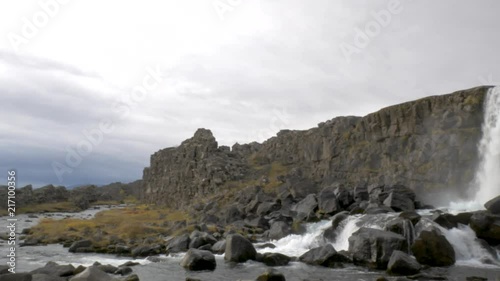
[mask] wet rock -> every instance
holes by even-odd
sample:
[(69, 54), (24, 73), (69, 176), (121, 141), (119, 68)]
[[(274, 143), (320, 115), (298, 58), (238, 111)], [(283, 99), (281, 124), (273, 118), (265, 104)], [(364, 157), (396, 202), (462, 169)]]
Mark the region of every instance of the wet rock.
[(231, 234), (226, 237), (226, 246), (224, 259), (227, 261), (236, 262), (245, 262), (248, 260), (255, 260), (257, 253), (252, 243), (248, 240), (242, 236), (238, 234)]
[(65, 281), (68, 279), (64, 277), (53, 276), (55, 275), (43, 274), (33, 274), (32, 277), (32, 281)]
[(224, 254), (226, 246), (226, 240), (222, 240), (217, 242), (212, 246), (211, 251), (216, 254)]
[(349, 251), (353, 256), (353, 261), (355, 264), (366, 265), (371, 268), (386, 269), (388, 263), (393, 251), (398, 250), (406, 252), (408, 247), (406, 238), (398, 234), (391, 232), (375, 229), (365, 228), (361, 228), (349, 238)]
[(484, 204), (485, 208), (491, 213), (493, 214), (500, 215), (500, 196), (498, 196), (490, 200)]
[(455, 264), (455, 252), (453, 248), (447, 239), (442, 235), (435, 230), (423, 230), (420, 234), (411, 247), (413, 253), (419, 263), (431, 266), (449, 266)]
[(60, 265), (54, 262), (50, 261), (44, 267), (36, 269), (30, 272), (32, 274), (47, 274), (49, 275), (62, 277), (69, 276), (73, 275), (75, 269), (73, 265)]
[(189, 234), (185, 234), (180, 236), (176, 237), (169, 242), (167, 247), (166, 249), (167, 253), (174, 253), (185, 252), (189, 249), (190, 239)]
[(366, 214), (378, 214), (391, 213), (395, 211), (391, 208), (386, 206), (370, 206), (366, 208), (364, 212)]
[(475, 232), (478, 238), (480, 238), (486, 241), (492, 245), (496, 245), (500, 244), (500, 215), (494, 215), (487, 212), (478, 212), (471, 216), (470, 222), (470, 226)]
[(101, 270), (94, 266), (91, 266), (87, 268), (82, 272), (69, 279), (69, 281), (112, 281), (115, 279)]
[(118, 267), (108, 264), (109, 265), (98, 265), (97, 268), (105, 272), (106, 273), (111, 273), (111, 274), (115, 273), (118, 269)]
[(339, 232), (337, 229), (341, 223), (349, 217), (349, 213), (347, 211), (343, 211), (331, 217), (332, 222), (332, 226), (326, 229), (323, 235), (324, 238), (331, 242), (335, 241)]
[(331, 244), (327, 244), (326, 246), (317, 247), (310, 250), (299, 257), (299, 260), (304, 263), (312, 265), (318, 265), (328, 267), (341, 267), (343, 263), (350, 261), (346, 256), (337, 252)]
[(180, 263), (182, 267), (192, 271), (209, 270), (215, 270), (216, 266), (215, 256), (211, 252), (207, 251), (200, 250), (194, 249), (190, 249), (186, 254)]
[(69, 247), (68, 251), (73, 253), (84, 252), (88, 252), (92, 250), (92, 241), (86, 239), (84, 240), (80, 240), (75, 242)]
[(398, 275), (412, 275), (416, 274), (421, 270), (421, 266), (415, 258), (403, 252), (396, 250), (392, 254), (388, 264), (388, 270), (387, 268), (388, 273)]
[(286, 281), (286, 280), (283, 274), (278, 271), (274, 269), (268, 269), (268, 270), (259, 276), (257, 277), (256, 281)]
[(405, 219), (407, 219), (411, 221), (413, 225), (415, 225), (420, 221), (421, 217), (419, 214), (414, 211), (404, 211), (400, 213), (399, 217)]
[(283, 254), (277, 253), (264, 253), (262, 257), (261, 263), (262, 262), (268, 266), (286, 266), (290, 262), (291, 258)]
[(121, 280), (124, 281), (140, 281), (139, 277), (137, 276), (139, 275), (133, 274), (132, 274), (128, 276)]

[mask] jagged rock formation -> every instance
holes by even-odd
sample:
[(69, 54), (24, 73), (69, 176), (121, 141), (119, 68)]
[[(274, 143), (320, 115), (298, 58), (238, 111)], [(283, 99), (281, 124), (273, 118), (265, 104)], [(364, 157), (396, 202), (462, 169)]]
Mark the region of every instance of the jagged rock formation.
[(402, 184), (416, 191), (418, 196), (452, 188), (458, 193), (464, 192), (472, 179), (477, 161), (477, 144), (481, 136), (481, 126), (483, 119), (483, 106), (485, 95), (489, 87), (478, 87), (446, 95), (429, 97), (414, 101), (388, 107), (364, 117), (338, 117), (305, 131), (284, 130), (262, 144), (234, 145), (231, 150), (227, 147), (219, 147), (211, 132), (205, 129), (198, 130), (192, 138), (185, 141), (178, 147), (163, 149), (152, 155), (150, 167), (144, 170), (145, 197), (147, 201), (172, 206), (180, 206), (190, 203), (195, 199), (223, 190), (228, 183), (237, 181), (241, 183), (253, 182), (263, 166), (277, 164), (284, 166), (291, 176), (286, 184), (290, 188), (304, 180), (310, 181), (316, 190), (335, 184), (342, 184), (349, 188), (377, 185), (389, 185)]

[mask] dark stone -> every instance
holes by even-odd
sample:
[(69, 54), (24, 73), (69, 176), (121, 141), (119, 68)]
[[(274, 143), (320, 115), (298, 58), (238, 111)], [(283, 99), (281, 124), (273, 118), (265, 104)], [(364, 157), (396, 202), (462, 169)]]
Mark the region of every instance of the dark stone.
[(226, 246), (226, 240), (222, 240), (217, 242), (213, 245), (212, 246), (211, 251), (216, 254), (224, 254)]
[(315, 213), (318, 208), (318, 202), (315, 194), (309, 194), (308, 196), (296, 204), (292, 209), (293, 211), (297, 212), (297, 216), (296, 218), (300, 221), (310, 221), (316, 219), (316, 217)]
[(402, 219), (407, 219), (411, 221), (413, 225), (415, 225), (420, 221), (421, 217), (419, 214), (414, 211), (404, 211), (400, 213), (399, 217), (404, 218)]
[(354, 201), (353, 202), (353, 197), (352, 195), (344, 186), (340, 185), (335, 188), (334, 193), (342, 209), (343, 208), (344, 209), (351, 205)]
[(266, 265), (269, 266), (286, 266), (290, 262), (291, 258), (285, 255), (278, 253), (264, 253), (262, 258), (262, 262)]
[(87, 249), (92, 247), (92, 241), (88, 240), (80, 240), (75, 242), (68, 248), (69, 252), (74, 252), (72, 253), (80, 252), (82, 248), (83, 249)]
[(273, 240), (277, 240), (287, 236), (291, 234), (292, 230), (289, 224), (285, 222), (281, 221), (277, 221), (272, 223), (270, 229), (268, 233), (268, 238)]
[(194, 249), (190, 249), (183, 258), (180, 265), (187, 269), (192, 271), (209, 270), (215, 270), (216, 266), (216, 262), (215, 257), (211, 252), (207, 251), (200, 250)]
[(248, 260), (255, 260), (257, 253), (253, 245), (250, 241), (238, 234), (231, 234), (226, 237), (226, 242), (225, 257), (224, 255), (225, 260), (233, 262), (245, 262)]
[(393, 209), (396, 211), (414, 211), (415, 209), (414, 200), (412, 200), (410, 196), (408, 196), (404, 193), (400, 193), (397, 191), (392, 191), (389, 195), (383, 202), (384, 205)]
[[(495, 214), (500, 215), (500, 195), (490, 200), (484, 204), (485, 208), (490, 212), (493, 214)], [(500, 190), (500, 187), (499, 188)]]
[(494, 215), (485, 211), (483, 212), (477, 212), (471, 217), (470, 222), (470, 226), (475, 232), (477, 237), (482, 239), (486, 241), (492, 245), (496, 245), (500, 244), (500, 215)]
[(119, 268), (109, 264), (107, 265), (101, 265), (97, 266), (99, 269), (107, 273), (115, 273), (118, 269)]
[(414, 255), (419, 263), (431, 266), (449, 266), (455, 264), (455, 252), (453, 248), (447, 239), (442, 235), (435, 230), (423, 230), (413, 244), (411, 248)]
[(124, 276), (132, 273), (133, 271), (131, 267), (127, 266), (119, 266), (115, 272), (114, 273), (114, 274), (119, 275), (120, 275)]
[(318, 265), (328, 267), (341, 267), (343, 263), (350, 262), (350, 259), (344, 255), (337, 252), (331, 244), (327, 244), (326, 246), (317, 247), (310, 250), (299, 257), (299, 260), (304, 263), (312, 265)]
[(415, 258), (403, 252), (396, 250), (392, 254), (388, 264), (388, 268), (387, 270), (390, 274), (401, 275), (412, 275), (416, 274), (421, 270), (421, 266)]
[(169, 242), (167, 247), (166, 249), (167, 253), (174, 253), (185, 252), (189, 249), (190, 239), (189, 235), (187, 234), (183, 234), (183, 235), (176, 237)]
[(319, 210), (324, 213), (329, 214), (334, 214), (340, 211), (342, 209), (341, 208), (338, 202), (333, 189), (331, 188), (325, 188), (319, 193), (317, 197)]
[(398, 234), (391, 232), (375, 229), (365, 228), (361, 228), (349, 238), (349, 251), (353, 256), (353, 263), (360, 265), (366, 265), (371, 268), (386, 269), (390, 258), (394, 250), (407, 251), (408, 247), (406, 238)]
[(268, 269), (268, 270), (259, 276), (257, 277), (256, 281), (286, 281), (286, 280), (283, 274), (273, 269)]
[(75, 269), (73, 265), (60, 265), (54, 262), (50, 261), (44, 267), (36, 269), (30, 272), (32, 274), (45, 274), (49, 275), (62, 277), (69, 276), (73, 275)]
[(142, 245), (144, 246), (139, 246), (135, 248), (131, 251), (131, 255), (134, 257), (145, 257), (149, 256), (156, 255), (160, 254), (161, 250), (161, 246), (158, 245), (154, 246), (146, 245)]

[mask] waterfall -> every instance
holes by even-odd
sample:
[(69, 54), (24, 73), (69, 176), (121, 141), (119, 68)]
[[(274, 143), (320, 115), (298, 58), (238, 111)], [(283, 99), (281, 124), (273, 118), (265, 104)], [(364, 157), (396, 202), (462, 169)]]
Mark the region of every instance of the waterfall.
[(483, 135), (479, 145), (480, 164), (476, 174), (476, 182), (478, 189), (475, 197), (475, 201), (482, 204), (495, 197), (500, 195), (500, 87), (498, 86), (489, 90), (485, 102), (485, 110), (482, 131)]

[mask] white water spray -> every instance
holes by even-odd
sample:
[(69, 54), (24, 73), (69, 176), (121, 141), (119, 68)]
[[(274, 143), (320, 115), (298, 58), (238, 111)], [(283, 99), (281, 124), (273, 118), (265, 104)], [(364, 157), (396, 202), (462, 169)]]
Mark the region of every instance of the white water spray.
[(478, 188), (475, 198), (475, 201), (482, 204), (495, 197), (500, 195), (500, 87), (498, 86), (489, 90), (486, 98), (484, 119), (482, 129), (483, 135), (479, 145), (480, 163), (476, 176), (476, 181)]

